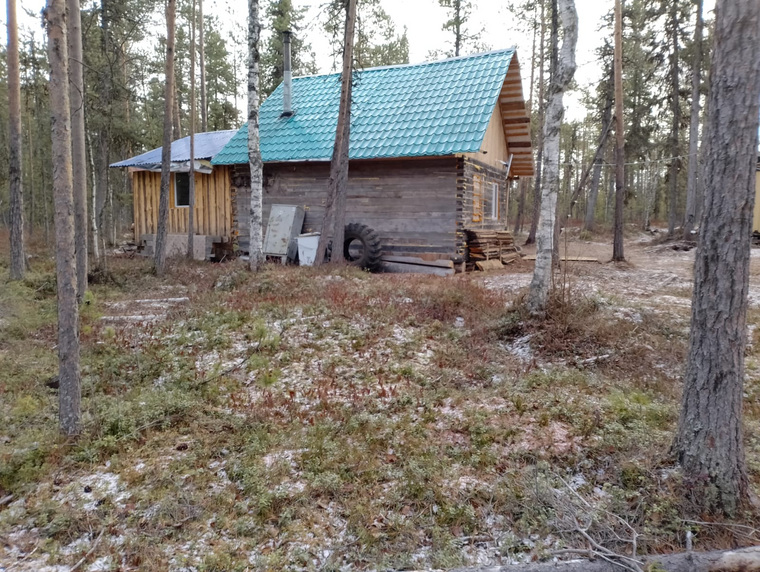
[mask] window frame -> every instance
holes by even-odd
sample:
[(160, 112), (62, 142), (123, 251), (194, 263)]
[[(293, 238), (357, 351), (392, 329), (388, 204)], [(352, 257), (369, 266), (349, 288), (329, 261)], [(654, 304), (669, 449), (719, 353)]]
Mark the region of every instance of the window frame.
[(500, 184), (494, 180), (491, 184), (492, 185), (491, 192), (491, 214), (490, 218), (493, 220), (500, 220), (499, 198), (500, 200)]
[[(190, 208), (190, 194), (189, 187), (190, 181), (189, 176), (189, 172), (174, 172), (174, 208)], [(186, 192), (187, 200), (187, 204), (179, 204), (179, 191), (178, 193), (179, 186), (178, 181), (180, 176), (186, 179), (187, 183)]]

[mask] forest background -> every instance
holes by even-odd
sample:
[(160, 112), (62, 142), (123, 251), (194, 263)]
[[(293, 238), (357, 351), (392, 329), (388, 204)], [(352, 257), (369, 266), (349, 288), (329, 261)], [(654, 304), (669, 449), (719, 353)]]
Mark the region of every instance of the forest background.
[[(108, 171), (107, 164), (160, 145), (163, 92), (163, 4), (154, 0), (103, 1), (83, 3), (88, 163), (91, 201), (105, 239), (116, 244), (128, 233), (131, 222), (131, 197), (127, 173)], [(681, 220), (685, 211), (689, 138), (695, 2), (630, 0), (625, 6), (624, 70), (627, 146), (627, 195), (626, 222), (648, 227), (652, 221)], [(531, 98), (536, 140), (540, 121), (541, 84), (548, 85), (551, 3), (547, 0), (460, 0), (452, 3), (445, 0), (361, 0), (355, 65), (359, 68), (436, 59), (453, 55), (458, 27), (462, 55), (517, 45), (527, 97)], [(570, 216), (605, 226), (611, 225), (614, 170), (611, 140), (597, 169), (586, 178), (578, 197), (573, 192), (593, 158), (603, 129), (611, 85), (612, 1), (580, 4), (577, 78), (565, 101), (567, 110), (562, 135), (562, 164), (560, 202), (573, 203)], [(51, 180), (46, 54), (40, 16), (43, 1), (24, 1), (20, 17), (24, 181), (27, 188), (26, 216), (29, 233), (41, 233), (48, 244), (52, 234), (51, 192), (42, 182)], [(207, 2), (204, 11), (207, 130), (238, 128), (245, 116), (246, 45), (245, 2), (225, 0)], [(327, 2), (278, 0), (263, 3), (262, 89), (265, 96), (279, 83), (281, 43), (275, 31), (289, 27), (296, 32), (294, 75), (335, 71), (339, 65), (341, 23)], [(180, 2), (177, 27), (177, 102), (174, 137), (187, 136), (189, 123), (189, 54), (190, 2)], [(529, 183), (512, 200), (509, 224), (517, 231), (528, 229), (533, 208)], [(8, 180), (0, 173), (0, 224), (8, 225)], [(707, 24), (703, 52), (708, 50), (714, 0), (705, 1), (703, 11)], [(4, 25), (0, 53), (0, 96), (6, 90)], [(8, 158), (7, 130), (0, 130), (0, 161)], [(0, 124), (7, 123), (7, 97), (0, 97)], [(678, 99), (679, 121), (674, 133), (673, 100)], [(708, 61), (701, 64), (704, 102)], [(672, 79), (674, 61), (679, 79), (676, 99)], [(676, 172), (678, 192), (673, 193), (669, 182)], [(454, 5), (462, 7), (457, 23)]]

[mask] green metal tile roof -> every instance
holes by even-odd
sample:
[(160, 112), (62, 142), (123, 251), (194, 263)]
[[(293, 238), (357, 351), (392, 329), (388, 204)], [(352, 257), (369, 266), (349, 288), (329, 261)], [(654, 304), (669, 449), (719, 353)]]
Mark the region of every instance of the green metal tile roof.
[[(351, 122), (350, 159), (362, 159), (450, 155), (457, 153), (475, 152), (479, 150), (514, 53), (514, 48), (428, 63), (366, 69), (355, 74)], [(260, 109), (260, 133), (263, 162), (304, 161), (330, 161), (337, 123), (340, 88), (340, 73), (293, 78), (293, 116), (282, 118), (282, 84), (265, 100)], [(248, 163), (246, 123), (213, 159), (211, 163), (220, 165)]]

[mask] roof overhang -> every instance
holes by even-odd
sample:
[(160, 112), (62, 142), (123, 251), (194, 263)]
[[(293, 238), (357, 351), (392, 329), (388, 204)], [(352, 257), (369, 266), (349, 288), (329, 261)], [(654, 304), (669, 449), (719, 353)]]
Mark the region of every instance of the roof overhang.
[(510, 63), (499, 97), (499, 103), (503, 125), (509, 153), (513, 155), (511, 170), (511, 175), (530, 177), (534, 175), (534, 167), (533, 150), (531, 138), (531, 124), (530, 111), (523, 94), (522, 79), (517, 53), (515, 52)]

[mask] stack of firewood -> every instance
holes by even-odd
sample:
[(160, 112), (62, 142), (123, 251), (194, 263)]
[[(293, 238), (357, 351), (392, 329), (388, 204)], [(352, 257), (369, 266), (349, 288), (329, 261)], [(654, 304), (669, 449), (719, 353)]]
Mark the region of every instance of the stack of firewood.
[(499, 260), (504, 264), (508, 264), (520, 258), (512, 233), (506, 230), (467, 230), (469, 253), (470, 260), (475, 262), (480, 261)]

